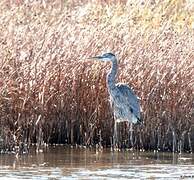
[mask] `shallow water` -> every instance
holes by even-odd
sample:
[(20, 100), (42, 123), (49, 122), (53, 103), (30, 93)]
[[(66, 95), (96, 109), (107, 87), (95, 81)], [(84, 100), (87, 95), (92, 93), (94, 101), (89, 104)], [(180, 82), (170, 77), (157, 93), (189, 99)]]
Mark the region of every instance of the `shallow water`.
[(180, 179), (178, 178), (187, 179), (194, 179), (194, 156), (191, 154), (176, 154), (171, 153), (137, 152), (124, 151), (116, 152), (112, 152), (108, 149), (104, 149), (100, 152), (93, 149), (74, 149), (58, 146), (54, 147), (48, 147), (41, 153), (36, 153), (32, 149), (30, 154), (19, 156), (18, 157), (12, 154), (0, 154), (0, 179)]

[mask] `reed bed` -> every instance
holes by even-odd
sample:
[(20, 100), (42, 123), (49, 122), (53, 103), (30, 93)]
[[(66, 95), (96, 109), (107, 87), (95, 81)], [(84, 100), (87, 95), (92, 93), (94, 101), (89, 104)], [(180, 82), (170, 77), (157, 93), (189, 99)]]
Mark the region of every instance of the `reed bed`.
[(87, 1), (63, 1), (38, 1), (30, 3), (21, 1), (10, 2), (3, 0), (0, 4), (0, 93), (0, 152), (14, 151), (21, 152), (27, 152), (30, 145), (36, 143), (38, 148), (45, 144), (62, 144), (110, 147), (114, 123), (108, 97), (106, 85), (106, 75), (110, 65), (89, 60), (88, 57), (110, 51), (116, 54), (119, 59), (118, 81), (129, 84), (140, 98), (142, 110), (142, 117), (144, 124), (140, 126), (133, 125), (134, 132), (128, 133), (129, 126), (123, 122), (119, 125), (120, 137), (120, 147), (147, 150), (172, 151), (176, 152), (187, 151), (192, 152), (194, 148), (194, 25), (194, 5), (188, 1), (158, 1), (154, 2), (122, 1), (115, 3), (108, 1), (91, 2)]

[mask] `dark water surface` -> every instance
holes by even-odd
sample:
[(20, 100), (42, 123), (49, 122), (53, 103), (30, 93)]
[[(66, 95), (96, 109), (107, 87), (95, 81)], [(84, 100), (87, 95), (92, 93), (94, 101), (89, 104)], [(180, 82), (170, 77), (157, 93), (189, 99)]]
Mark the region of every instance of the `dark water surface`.
[(36, 153), (33, 149), (29, 155), (16, 156), (12, 154), (0, 154), (0, 179), (71, 179), (194, 179), (194, 155), (190, 154), (181, 154), (150, 152), (132, 152), (128, 151), (112, 152), (108, 149), (104, 149), (100, 152), (93, 149), (79, 149), (81, 148), (74, 149), (56, 146), (57, 147), (48, 147), (41, 153)]

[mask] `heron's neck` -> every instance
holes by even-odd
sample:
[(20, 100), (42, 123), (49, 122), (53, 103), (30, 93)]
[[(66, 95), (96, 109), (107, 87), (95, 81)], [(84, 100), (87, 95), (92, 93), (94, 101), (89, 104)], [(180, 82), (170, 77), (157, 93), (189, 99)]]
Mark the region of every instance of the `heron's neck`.
[(110, 90), (115, 88), (115, 82), (117, 71), (117, 60), (116, 58), (113, 62), (112, 60), (112, 65), (111, 69), (107, 75), (107, 79), (108, 89)]

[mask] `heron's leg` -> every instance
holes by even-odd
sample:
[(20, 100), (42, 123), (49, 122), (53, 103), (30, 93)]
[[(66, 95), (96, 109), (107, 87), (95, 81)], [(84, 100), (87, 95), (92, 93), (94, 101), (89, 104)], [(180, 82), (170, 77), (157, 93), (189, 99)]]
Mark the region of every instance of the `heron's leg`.
[(133, 124), (131, 123), (128, 125), (130, 126), (129, 129), (129, 137), (130, 135), (129, 139), (130, 143), (133, 149), (134, 144), (133, 143)]
[(118, 139), (117, 128), (117, 122), (115, 118), (114, 125), (114, 132), (113, 141), (114, 143), (113, 144), (114, 148), (116, 148), (118, 143)]

